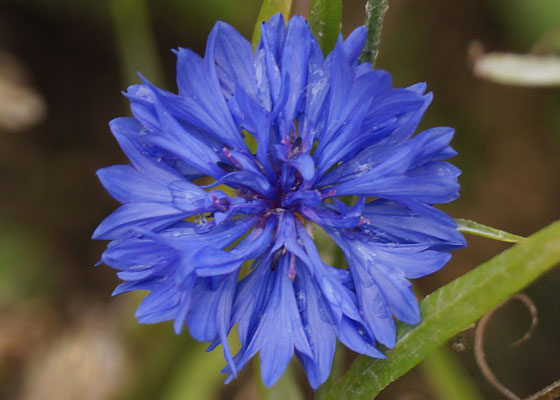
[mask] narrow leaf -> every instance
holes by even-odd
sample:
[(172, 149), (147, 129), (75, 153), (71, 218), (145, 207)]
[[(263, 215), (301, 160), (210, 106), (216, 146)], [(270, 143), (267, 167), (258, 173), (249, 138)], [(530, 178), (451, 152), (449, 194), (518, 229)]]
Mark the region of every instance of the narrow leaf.
[(418, 364), (432, 351), (463, 330), (508, 297), (522, 289), (560, 262), (560, 221), (557, 221), (464, 275), (427, 296), (421, 303), (422, 322), (415, 326), (399, 324), (397, 345), (386, 353), (387, 358), (383, 360), (376, 360), (363, 356), (358, 357), (349, 370), (334, 386), (326, 399), (339, 400), (349, 399), (356, 400), (370, 400), (389, 384)]
[(484, 237), (496, 240), (505, 242), (516, 243), (521, 241), (525, 239), (524, 237), (513, 234), (494, 228), (481, 224), (471, 220), (461, 219), (456, 219), (457, 225), (457, 229), (461, 232)]
[(281, 12), (286, 22), (289, 19), (292, 2), (292, 0), (263, 0), (255, 25), (252, 37), (252, 44), (254, 49), (256, 48), (260, 39), (261, 35), (261, 26), (262, 22), (266, 21), (276, 14)]
[(324, 54), (328, 54), (334, 47), (341, 29), (342, 7), (342, 0), (312, 0), (310, 10), (310, 26)]
[(368, 33), (367, 40), (360, 58), (361, 62), (370, 62), (372, 66), (375, 66), (376, 59), (379, 51), (379, 45), (383, 22), (384, 20), (385, 14), (389, 7), (388, 4), (388, 0), (368, 0), (366, 6), (366, 20), (365, 24), (368, 29)]

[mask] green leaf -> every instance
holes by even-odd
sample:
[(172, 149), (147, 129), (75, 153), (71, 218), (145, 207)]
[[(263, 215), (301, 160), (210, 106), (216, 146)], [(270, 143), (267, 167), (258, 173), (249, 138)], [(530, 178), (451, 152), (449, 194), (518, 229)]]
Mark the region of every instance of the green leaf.
[(341, 29), (342, 9), (342, 0), (312, 0), (310, 10), (310, 19), (309, 21), (311, 29), (315, 36), (324, 54), (327, 55), (334, 47)]
[(474, 221), (463, 219), (456, 219), (457, 229), (461, 232), (484, 237), (496, 240), (505, 242), (516, 243), (521, 241), (525, 239), (524, 237), (516, 235), (481, 224)]
[(360, 61), (365, 62), (370, 62), (372, 66), (375, 66), (376, 59), (379, 52), (379, 45), (383, 22), (385, 14), (389, 7), (388, 4), (388, 0), (368, 0), (366, 6), (366, 20), (365, 24), (368, 29), (368, 34), (365, 46), (360, 58)]
[(335, 399), (370, 400), (389, 384), (418, 364), (433, 350), (466, 328), (508, 297), (522, 289), (560, 262), (560, 221), (557, 221), (464, 275), (427, 296), (420, 305), (422, 322), (415, 326), (398, 324), (398, 341), (394, 348), (386, 352), (387, 359), (378, 360), (363, 356), (358, 357), (349, 370), (334, 386), (327, 399)]
[(291, 6), (292, 4), (292, 0), (263, 0), (255, 25), (252, 38), (252, 44), (254, 49), (256, 48), (260, 39), (261, 35), (261, 26), (262, 22), (266, 21), (276, 14), (281, 12), (286, 22), (289, 20)]

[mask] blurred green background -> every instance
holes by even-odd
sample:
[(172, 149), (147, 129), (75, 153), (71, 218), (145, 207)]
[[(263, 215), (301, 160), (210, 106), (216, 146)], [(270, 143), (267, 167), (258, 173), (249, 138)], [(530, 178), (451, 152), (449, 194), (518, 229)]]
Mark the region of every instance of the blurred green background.
[[(171, 324), (138, 325), (132, 316), (140, 295), (109, 296), (118, 279), (108, 267), (93, 267), (106, 244), (89, 240), (96, 225), (117, 206), (96, 180), (95, 169), (126, 161), (106, 126), (109, 120), (129, 113), (120, 91), (137, 81), (136, 70), (169, 90), (174, 90), (174, 56), (169, 49), (184, 46), (203, 53), (207, 36), (215, 20), (227, 21), (249, 38), (259, 8), (259, 0), (1, 0), (0, 5), (0, 221), (0, 399), (165, 399), (257, 399), (257, 391), (249, 368), (227, 387), (219, 371), (224, 363), (219, 351), (204, 353), (205, 346), (191, 340), (187, 333), (175, 337)], [(460, 152), (454, 162), (463, 170), (461, 199), (444, 209), (456, 217), (468, 218), (525, 236), (560, 218), (560, 88), (530, 88), (502, 86), (473, 77), (467, 50), (476, 39), (489, 50), (527, 53), (543, 36), (560, 30), (560, 0), (391, 0), (384, 28), (378, 67), (392, 71), (396, 87), (426, 81), (436, 97), (421, 126), (449, 125), (457, 128), (453, 146)], [(509, 347), (530, 326), (530, 316), (519, 304), (510, 304), (489, 323), (486, 344), (488, 361), (501, 382), (523, 397), (560, 378), (560, 272), (557, 268), (526, 290), (539, 310), (539, 326), (530, 340), (518, 348)], [(445, 270), (418, 282), (419, 291), (428, 293), (487, 260), (508, 245), (469, 236), (469, 248), (457, 252)], [(407, 400), (446, 399), (434, 368), (420, 366), (387, 388), (378, 398)], [(471, 329), (449, 344), (450, 354), (463, 377), (474, 383), (483, 399), (501, 398), (484, 380), (474, 361)], [(344, 0), (343, 33), (347, 34), (364, 20), (364, 1)], [(296, 366), (293, 371), (307, 398), (314, 398)], [(294, 1), (294, 12), (307, 14), (309, 0)], [(352, 355), (344, 355), (343, 362), (351, 362)]]

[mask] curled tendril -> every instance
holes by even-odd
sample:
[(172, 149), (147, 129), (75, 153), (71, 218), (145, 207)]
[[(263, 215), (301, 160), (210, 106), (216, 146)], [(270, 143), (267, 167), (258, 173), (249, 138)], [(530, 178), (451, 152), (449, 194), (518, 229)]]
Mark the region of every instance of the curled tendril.
[[(533, 301), (526, 294), (520, 293), (509, 298), (482, 317), (477, 326), (475, 331), (474, 346), (474, 352), (477, 364), (486, 380), (497, 390), (510, 400), (520, 400), (522, 399), (500, 383), (487, 363), (483, 346), (485, 335), (485, 330), (489, 320), (494, 314), (512, 300), (518, 300), (526, 306), (532, 317), (531, 326), (527, 332), (519, 339), (512, 344), (512, 346), (517, 346), (529, 339), (532, 335), (538, 323), (538, 311)], [(536, 393), (529, 396), (523, 400), (551, 400), (560, 395), (560, 379)]]

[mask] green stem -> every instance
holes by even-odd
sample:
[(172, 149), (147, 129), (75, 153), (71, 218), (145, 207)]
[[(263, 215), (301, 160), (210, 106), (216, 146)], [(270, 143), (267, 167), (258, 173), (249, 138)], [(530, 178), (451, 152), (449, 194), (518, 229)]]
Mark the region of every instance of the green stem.
[(379, 51), (379, 43), (385, 14), (389, 7), (388, 0), (368, 0), (366, 6), (366, 20), (365, 24), (368, 29), (368, 34), (365, 46), (360, 58), (360, 62), (370, 62), (374, 68)]
[(263, 0), (255, 25), (252, 37), (252, 45), (255, 50), (261, 37), (261, 26), (262, 22), (266, 21), (276, 14), (281, 12), (286, 22), (289, 19), (292, 2), (292, 0)]
[(378, 360), (363, 356), (358, 357), (344, 377), (337, 382), (327, 399), (335, 399), (370, 400), (389, 384), (418, 364), (433, 350), (466, 328), (508, 297), (522, 289), (560, 262), (560, 221), (557, 221), (464, 275), (427, 296), (421, 303), (422, 322), (415, 326), (399, 324), (397, 345), (386, 353), (387, 359)]
[(457, 229), (462, 232), (470, 234), (484, 237), (496, 240), (505, 242), (516, 243), (525, 239), (521, 236), (515, 235), (504, 231), (481, 224), (474, 221), (463, 219), (456, 219), (457, 225)]

